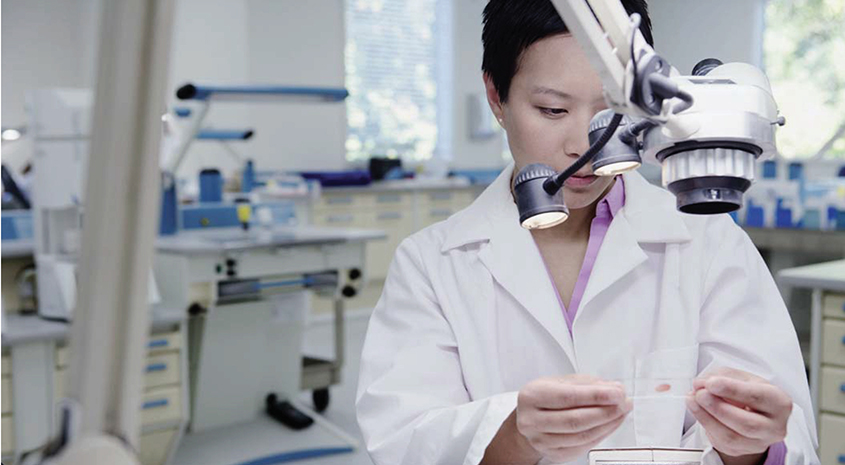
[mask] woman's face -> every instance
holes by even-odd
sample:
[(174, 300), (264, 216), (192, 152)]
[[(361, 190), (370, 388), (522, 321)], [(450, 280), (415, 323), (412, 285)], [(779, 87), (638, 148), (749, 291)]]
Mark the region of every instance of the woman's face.
[[(490, 78), (485, 76), (488, 99), (494, 112), (506, 131), (511, 152), (514, 158), (517, 171), (528, 164), (543, 163), (559, 171), (571, 165), (589, 146), (587, 132), (592, 116), (607, 107), (603, 98), (600, 78), (590, 65), (587, 58), (570, 34), (549, 37), (536, 42), (522, 52), (517, 72), (512, 81), (507, 102), (501, 103)], [(587, 164), (564, 184), (564, 198), (569, 209), (585, 208), (597, 201), (613, 182), (613, 177), (600, 177), (593, 175), (591, 165)]]

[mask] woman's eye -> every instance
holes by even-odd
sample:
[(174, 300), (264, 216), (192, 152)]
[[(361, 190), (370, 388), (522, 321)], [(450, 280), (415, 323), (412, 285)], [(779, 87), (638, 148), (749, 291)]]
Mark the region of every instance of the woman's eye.
[(542, 113), (543, 113), (550, 116), (559, 116), (567, 113), (569, 112), (565, 109), (558, 108), (538, 107)]

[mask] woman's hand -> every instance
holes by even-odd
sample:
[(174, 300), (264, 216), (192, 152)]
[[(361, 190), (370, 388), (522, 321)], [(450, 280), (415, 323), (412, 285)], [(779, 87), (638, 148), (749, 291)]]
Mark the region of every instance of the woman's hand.
[(698, 421), (704, 428), (714, 448), (720, 455), (725, 465), (762, 463), (770, 446), (783, 440), (787, 431), (787, 424), (793, 405), (790, 396), (782, 390), (761, 378), (743, 371), (727, 368), (721, 368), (701, 378), (696, 379), (693, 384), (694, 392), (687, 398), (687, 406)]
[(516, 415), (516, 424), (518, 432), (539, 455), (558, 462), (568, 462), (580, 457), (616, 430), (633, 407), (631, 400), (627, 398), (622, 385), (583, 375), (571, 375), (562, 377), (542, 378), (527, 384), (519, 393)]

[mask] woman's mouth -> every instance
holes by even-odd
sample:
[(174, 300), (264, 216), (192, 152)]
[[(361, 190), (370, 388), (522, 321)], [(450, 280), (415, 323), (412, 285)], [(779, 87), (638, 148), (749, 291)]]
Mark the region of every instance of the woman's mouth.
[(577, 175), (573, 175), (566, 179), (565, 185), (569, 187), (585, 187), (590, 185), (595, 182), (599, 177), (595, 175), (589, 175), (583, 176)]

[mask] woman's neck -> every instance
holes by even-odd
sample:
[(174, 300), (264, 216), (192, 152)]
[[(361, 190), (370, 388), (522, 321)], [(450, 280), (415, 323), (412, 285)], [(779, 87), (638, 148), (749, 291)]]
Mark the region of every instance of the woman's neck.
[(588, 240), (592, 221), (595, 216), (596, 206), (597, 202), (586, 207), (578, 209), (572, 209), (567, 220), (559, 225), (545, 229), (536, 229), (531, 231), (534, 239), (544, 241), (551, 240), (569, 242), (582, 242)]

